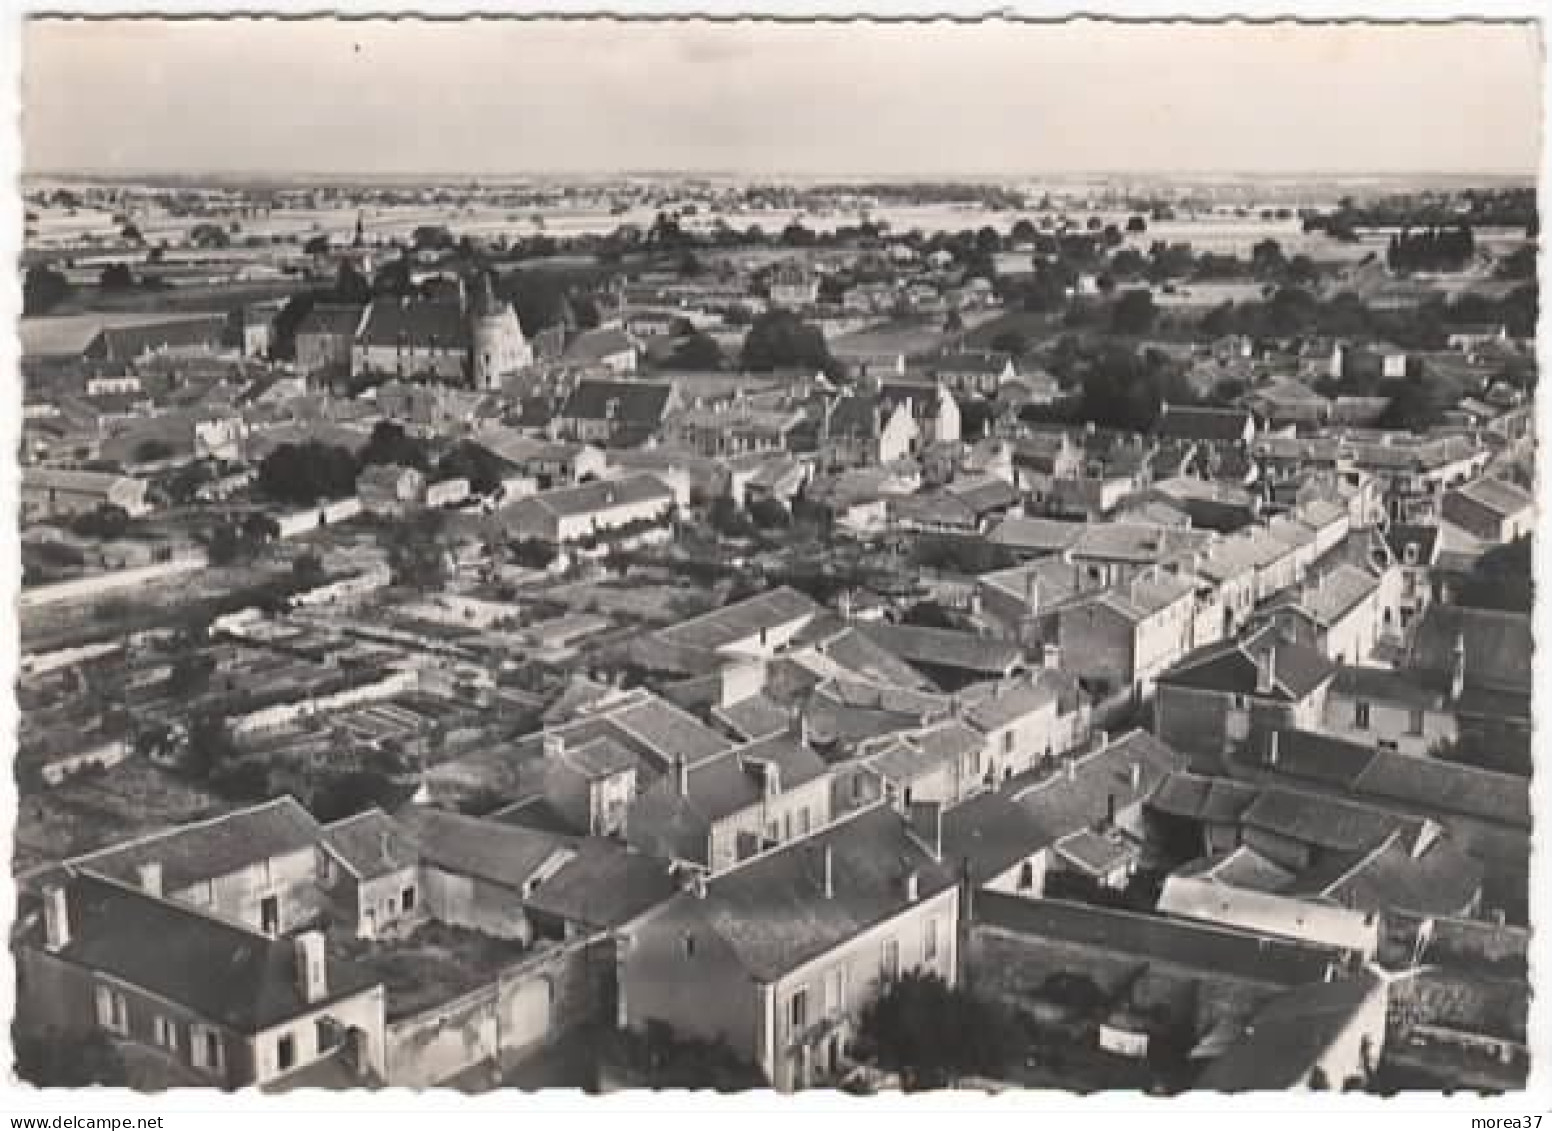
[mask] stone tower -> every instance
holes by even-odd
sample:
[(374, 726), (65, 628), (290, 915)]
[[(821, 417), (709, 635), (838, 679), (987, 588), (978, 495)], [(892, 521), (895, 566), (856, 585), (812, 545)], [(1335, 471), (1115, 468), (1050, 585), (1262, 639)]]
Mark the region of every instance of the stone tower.
[(471, 326), (472, 359), (471, 374), (474, 388), (483, 391), (500, 390), (504, 378), (532, 364), (533, 352), (514, 309), (510, 303), (498, 301), (494, 293), (489, 272), (481, 272), (474, 288), (469, 310)]

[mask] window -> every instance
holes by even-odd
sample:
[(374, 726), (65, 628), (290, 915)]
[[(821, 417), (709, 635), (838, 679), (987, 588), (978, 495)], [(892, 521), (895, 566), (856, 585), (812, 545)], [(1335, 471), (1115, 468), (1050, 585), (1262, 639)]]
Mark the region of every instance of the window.
[(1421, 709), (1413, 709), (1409, 712), (1408, 729), (1408, 734), (1415, 736), (1421, 736), (1424, 732), (1424, 711)]
[(98, 986), (95, 992), (98, 1024), (103, 1028), (122, 1035), (128, 1035), (127, 1002), (122, 994), (105, 986)]
[(265, 934), (276, 935), (279, 930), (279, 909), (278, 896), (269, 896), (262, 899), (260, 905), (261, 929)]
[(684, 957), (689, 958), (693, 958), (695, 953), (695, 939), (693, 935), (687, 933), (682, 936), (682, 945)]
[(1354, 725), (1356, 729), (1367, 730), (1370, 725), (1370, 703), (1363, 701), (1356, 701), (1354, 705)]
[(810, 813), (807, 806), (799, 810), (799, 833), (802, 837), (808, 835), (811, 830), (811, 820)]
[(1034, 887), (1034, 870), (1032, 862), (1026, 860), (1020, 867), (1018, 882), (1018, 890), (1027, 891)]
[(397, 914), (397, 900), (391, 896), (387, 902), (387, 913), (390, 918)]
[(416, 898), (416, 890), (412, 887), (404, 888), (401, 895), (401, 905), (404, 912), (408, 913), (414, 910)]
[(936, 960), (938, 951), (938, 925), (937, 918), (927, 920), (925, 927), (923, 950), (923, 959), (925, 964), (931, 964)]
[(179, 1047), (178, 1030), (175, 1021), (159, 1016), (154, 1019), (154, 1031), (156, 1044), (173, 1052), (177, 1052)]
[(829, 1013), (833, 1016), (844, 1012), (846, 1006), (847, 986), (847, 974), (845, 966), (835, 968), (830, 977), (828, 999), (827, 1004)]
[(197, 1068), (220, 1070), (223, 1064), (222, 1049), (218, 1033), (214, 1030), (201, 1026), (191, 1026), (190, 1039), (190, 1057), (192, 1065)]
[(1010, 730), (1003, 735), (1003, 750), (1005, 754), (1011, 754), (1013, 750), (1014, 740), (1013, 732)]
[(286, 1071), (295, 1064), (296, 1057), (295, 1042), (293, 1035), (288, 1034), (278, 1039), (276, 1048), (277, 1056), (277, 1064), (280, 1071)]
[(884, 943), (881, 976), (886, 980), (893, 980), (899, 976), (899, 941), (891, 939)]
[(800, 1032), (808, 1026), (808, 1001), (807, 988), (803, 987), (794, 992), (789, 1001), (789, 1030), (794, 1033)]

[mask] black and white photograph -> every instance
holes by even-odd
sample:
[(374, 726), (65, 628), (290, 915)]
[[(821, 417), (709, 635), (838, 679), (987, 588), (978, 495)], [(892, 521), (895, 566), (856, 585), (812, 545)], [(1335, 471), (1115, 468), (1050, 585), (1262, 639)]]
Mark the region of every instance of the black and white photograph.
[(953, 1089), (973, 1094), (1456, 1093), (1475, 1115), (1517, 1116), (1537, 1075), (1532, 855), (1535, 539), (1539, 207), (1546, 42), (1541, 20), (1235, 21), (474, 18), (176, 17), (151, 11), (19, 18), (14, 357), (14, 657), (10, 1086), (79, 1116), (96, 1085), (153, 1097), (201, 1088), (207, 1113), (314, 1090), (485, 1095), (571, 1089), (588, 1096), (684, 1089), (895, 1097)]

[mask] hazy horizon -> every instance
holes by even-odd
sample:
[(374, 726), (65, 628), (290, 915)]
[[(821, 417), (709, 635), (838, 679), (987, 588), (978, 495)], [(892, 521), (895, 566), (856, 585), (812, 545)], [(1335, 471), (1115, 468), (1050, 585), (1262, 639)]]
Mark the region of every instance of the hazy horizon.
[(33, 19), (23, 30), (23, 133), (26, 176), (458, 179), (660, 176), (833, 180), (1100, 178), (1255, 179), (1535, 178), (1540, 166), (1542, 46), (1537, 25), (1522, 23), (1393, 24), (899, 23), (850, 24), (671, 21), (93, 20)]

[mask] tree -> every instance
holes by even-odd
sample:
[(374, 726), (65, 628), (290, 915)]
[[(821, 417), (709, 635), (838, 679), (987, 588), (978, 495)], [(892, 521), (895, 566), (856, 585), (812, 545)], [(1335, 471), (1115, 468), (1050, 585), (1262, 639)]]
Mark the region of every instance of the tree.
[(1133, 289), (1122, 292), (1116, 300), (1111, 311), (1112, 330), (1117, 334), (1138, 335), (1147, 333), (1152, 327), (1157, 315), (1157, 310), (1150, 292), (1144, 289)]
[(446, 519), (444, 512), (425, 509), (406, 521), (395, 523), (384, 529), (383, 538), (394, 583), (425, 592), (435, 591), (441, 588), (448, 576), (447, 549), (445, 543)]
[(440, 225), (421, 225), (414, 228), (411, 239), (415, 250), (431, 250), (435, 251), (450, 250), (456, 246), (456, 241), (447, 227)]
[(66, 300), (74, 290), (64, 274), (45, 265), (39, 264), (29, 268), (25, 276), (23, 286), (23, 315), (32, 316), (45, 314)]
[(13, 1047), (16, 1075), (39, 1088), (125, 1087), (129, 1083), (122, 1055), (105, 1033), (99, 1030), (67, 1033), (54, 1029), (31, 1033), (18, 1024), (13, 1024)]
[(126, 223), (121, 229), (120, 236), (125, 242), (133, 244), (140, 244), (144, 242), (142, 234), (140, 230), (134, 223)]
[(717, 370), (723, 368), (726, 360), (721, 347), (714, 338), (703, 332), (696, 331), (686, 336), (676, 344), (672, 357), (672, 364), (677, 368), (692, 370)]
[(372, 293), (371, 284), (349, 260), (342, 260), (339, 266), (333, 290), (332, 298), (335, 302), (352, 305), (365, 305), (371, 301)]
[(1478, 558), (1456, 590), (1455, 599), (1458, 604), (1493, 609), (1529, 613), (1533, 610), (1534, 582), (1531, 536), (1524, 535), (1509, 543), (1489, 549)]
[(437, 465), (437, 479), (461, 478), (469, 481), (471, 493), (488, 495), (496, 491), (502, 483), (506, 466), (503, 461), (488, 450), (470, 441), (459, 441), (445, 453)]
[(754, 372), (768, 372), (774, 369), (792, 367), (837, 372), (839, 368), (831, 355), (822, 330), (804, 321), (793, 312), (780, 308), (767, 311), (756, 318), (745, 338), (741, 353), (743, 367)]
[(994, 351), (1005, 353), (1016, 359), (1024, 357), (1028, 352), (1029, 344), (1025, 335), (1017, 330), (1009, 330), (1000, 331), (991, 339), (990, 348)]
[(384, 420), (375, 425), (366, 444), (357, 456), (361, 466), (390, 465), (414, 468), (424, 472), (429, 464), (425, 442), (408, 434), (402, 425), (394, 421)]
[(321, 233), (311, 237), (304, 242), (302, 249), (304, 254), (311, 256), (323, 256), (328, 254), (330, 250), (330, 242), (327, 234)]
[(1020, 1033), (1010, 1014), (998, 1004), (974, 996), (967, 990), (949, 986), (939, 974), (910, 971), (886, 986), (882, 994), (864, 1008), (859, 1023), (856, 1050), (862, 1059), (900, 1075), (906, 1091), (942, 1088), (972, 1074), (996, 1078), (1005, 1071), (1021, 1046)]
[(762, 496), (751, 501), (747, 506), (748, 513), (755, 526), (762, 530), (782, 530), (791, 526), (792, 517), (785, 506), (779, 501), (773, 498)]
[(133, 458), (136, 462), (145, 463), (152, 463), (170, 458), (177, 452), (172, 444), (167, 441), (155, 438), (149, 438), (137, 444), (133, 453)]
[(291, 562), (292, 577), (304, 588), (315, 586), (322, 582), (326, 576), (323, 560), (317, 552), (308, 550), (298, 554)]
[(71, 530), (80, 536), (107, 540), (120, 537), (129, 529), (130, 521), (127, 511), (114, 504), (102, 503), (92, 510), (74, 516), (70, 523)]
[(256, 485), (263, 494), (280, 502), (309, 505), (323, 498), (341, 498), (354, 492), (358, 463), (348, 449), (315, 441), (307, 441), (299, 444), (287, 443), (279, 445), (260, 464)]
[(708, 509), (708, 522), (717, 533), (729, 538), (745, 538), (753, 533), (753, 526), (748, 516), (744, 514), (730, 496), (720, 495), (713, 500)]

